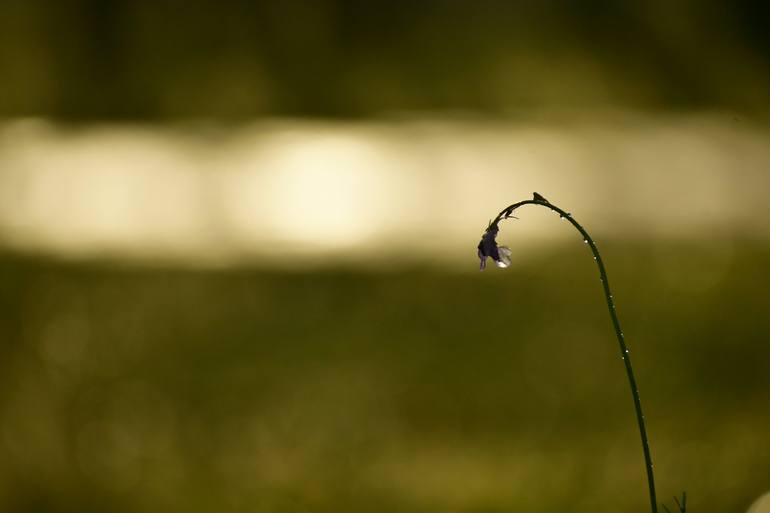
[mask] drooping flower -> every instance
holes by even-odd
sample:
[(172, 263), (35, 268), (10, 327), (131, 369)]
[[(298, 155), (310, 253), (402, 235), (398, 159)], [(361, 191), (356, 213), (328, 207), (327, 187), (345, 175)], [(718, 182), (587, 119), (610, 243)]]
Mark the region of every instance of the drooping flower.
[(491, 257), (498, 267), (505, 268), (509, 266), (511, 262), (511, 250), (505, 246), (498, 246), (496, 240), (499, 229), (496, 223), (491, 223), (483, 235), (478, 246), (478, 256), (480, 260), (480, 271), (486, 269), (486, 261), (487, 257)]

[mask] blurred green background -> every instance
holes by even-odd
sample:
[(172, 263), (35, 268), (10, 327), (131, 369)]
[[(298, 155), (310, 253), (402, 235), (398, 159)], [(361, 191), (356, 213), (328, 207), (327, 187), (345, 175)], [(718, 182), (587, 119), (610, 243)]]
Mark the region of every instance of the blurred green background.
[(770, 42), (767, 4), (759, 2), (520, 2), (427, 0), (420, 2), (290, 1), (286, 2), (8, 1), (0, 2), (0, 511), (14, 512), (248, 511), (253, 512), (548, 512), (647, 511), (648, 499), (631, 398), (590, 253), (566, 224), (532, 206), (504, 225), (499, 239), (515, 251), (512, 268), (478, 273), (475, 246), (490, 216), (537, 190), (584, 222), (602, 250), (641, 389), (661, 501), (687, 489), (691, 512), (745, 511), (770, 488), (770, 355), (767, 290), (770, 286), (770, 143)]
[(162, 119), (171, 116), (216, 116), (238, 119), (267, 114), (278, 115), (368, 116), (390, 111), (438, 109), (470, 109), (495, 115), (541, 108), (580, 108), (614, 105), (661, 109), (723, 106), (767, 111), (770, 99), (770, 38), (767, 31), (768, 8), (765, 2), (746, 0), (723, 2), (717, 0), (645, 1), (497, 1), (431, 0), (411, 2), (336, 0), (273, 2), (195, 0), (157, 2), (150, 0), (5, 1), (0, 6), (1, 64), (0, 111), (16, 115), (50, 115), (70, 119), (117, 118)]

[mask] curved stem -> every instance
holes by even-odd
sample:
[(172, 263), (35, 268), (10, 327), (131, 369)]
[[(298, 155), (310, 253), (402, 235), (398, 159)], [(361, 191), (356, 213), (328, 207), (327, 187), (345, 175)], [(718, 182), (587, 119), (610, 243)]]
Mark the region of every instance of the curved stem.
[(584, 228), (567, 212), (544, 200), (526, 200), (514, 204), (501, 211), (491, 224), (495, 225), (512, 214), (519, 207), (528, 204), (540, 205), (558, 213), (562, 218), (566, 219), (579, 231), (590, 248), (597, 264), (610, 316), (619, 345), (633, 399), (644, 455), (650, 499), (652, 513), (657, 513), (657, 505), (653, 470), (653, 466), (643, 412), (640, 397), (633, 370), (629, 351), (626, 345), (617, 315), (613, 297), (611, 293), (604, 265), (600, 254), (593, 240)]

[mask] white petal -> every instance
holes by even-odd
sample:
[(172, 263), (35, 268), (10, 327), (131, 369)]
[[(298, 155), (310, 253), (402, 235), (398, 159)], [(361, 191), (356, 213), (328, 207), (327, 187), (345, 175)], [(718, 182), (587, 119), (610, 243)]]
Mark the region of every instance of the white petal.
[(500, 268), (505, 268), (509, 267), (511, 263), (511, 259), (507, 257), (501, 255), (501, 259), (498, 261), (496, 261), (496, 265)]
[(509, 247), (503, 246), (498, 247), (499, 260), (496, 261), (496, 265), (500, 268), (506, 268), (510, 266), (511, 262), (511, 255), (512, 253)]

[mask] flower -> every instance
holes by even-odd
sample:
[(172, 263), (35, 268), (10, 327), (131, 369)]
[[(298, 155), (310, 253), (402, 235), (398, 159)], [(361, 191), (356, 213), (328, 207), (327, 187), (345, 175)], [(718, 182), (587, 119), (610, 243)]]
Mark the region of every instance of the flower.
[(478, 256), (480, 260), (480, 270), (484, 270), (486, 266), (486, 260), (488, 256), (493, 259), (498, 267), (505, 268), (509, 266), (511, 262), (511, 250), (505, 246), (498, 246), (495, 239), (499, 230), (497, 224), (490, 223), (487, 229), (483, 235), (478, 246)]

